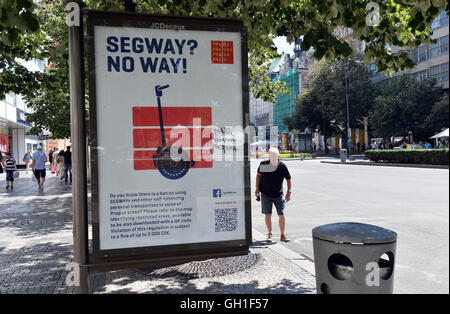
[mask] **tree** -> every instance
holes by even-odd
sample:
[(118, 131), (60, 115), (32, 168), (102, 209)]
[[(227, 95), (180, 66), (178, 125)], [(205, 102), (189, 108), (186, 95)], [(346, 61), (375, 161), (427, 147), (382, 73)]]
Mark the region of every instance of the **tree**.
[(41, 5), (36, 11), (41, 27), (41, 31), (46, 33), (44, 34), (53, 41), (47, 47), (46, 55), (49, 66), (42, 75), (42, 79), (39, 87), (26, 97), (29, 106), (33, 111), (27, 115), (27, 121), (33, 122), (33, 127), (30, 131), (31, 134), (39, 135), (44, 130), (49, 130), (52, 134), (53, 138), (70, 138), (70, 102), (69, 85), (68, 50), (68, 37), (67, 27), (65, 23), (65, 8), (61, 5), (54, 6), (51, 0), (41, 1)]
[[(311, 89), (307, 88), (300, 95), (296, 105), (296, 109), (292, 117), (284, 117), (284, 123), (288, 126), (289, 130), (295, 129), (304, 130), (308, 128), (322, 134), (326, 143), (328, 138), (336, 134), (336, 131), (330, 123), (328, 118), (321, 111), (317, 105), (319, 102), (318, 97), (320, 93), (318, 89)], [(325, 146), (326, 153), (328, 153), (328, 147)]]
[(38, 58), (42, 56), (41, 52), (45, 41), (45, 38), (42, 33), (38, 32), (39, 28), (38, 18), (34, 12), (36, 7), (32, 0), (1, 0), (0, 5), (0, 99), (3, 99), (5, 94), (12, 92), (25, 95), (30, 93), (34, 90), (39, 88), (39, 84), (42, 79), (39, 73), (30, 72), (16, 60), (19, 58), (27, 61), (33, 58)]
[(290, 129), (294, 128), (303, 130), (307, 127), (322, 134), (326, 138), (337, 135), (347, 138), (347, 112), (346, 93), (348, 97), (349, 119), (349, 124), (351, 128), (359, 128), (363, 126), (363, 118), (367, 116), (368, 112), (371, 108), (373, 96), (373, 89), (370, 82), (367, 69), (363, 63), (360, 57), (352, 57), (342, 59), (336, 62), (320, 62), (315, 66), (313, 74), (309, 83), (309, 88), (301, 94), (297, 102), (296, 109), (294, 116), (285, 120)]
[[(369, 115), (369, 123), (375, 135), (385, 138), (392, 136), (407, 136), (411, 130), (414, 138), (418, 140), (426, 140), (432, 135), (435, 130), (433, 130), (434, 121), (438, 121), (436, 114), (441, 114), (446, 111), (442, 104), (438, 104), (439, 100), (446, 99), (442, 98), (443, 92), (434, 79), (428, 79), (421, 82), (412, 77), (404, 75), (394, 78), (387, 82), (380, 89), (380, 94), (375, 100), (375, 104), (373, 109)], [(448, 111), (448, 101), (447, 103), (447, 113)]]
[[(334, 33), (338, 27), (352, 28), (354, 38), (368, 42), (365, 53), (366, 61), (375, 60), (379, 72), (404, 70), (414, 65), (406, 51), (392, 54), (387, 45), (415, 48), (422, 43), (430, 43), (432, 21), (444, 9), (448, 10), (448, 4), (442, 0), (422, 0), (380, 1), (376, 12), (366, 10), (366, 1), (354, 0), (343, 1), (331, 0), (313, 0), (291, 1), (285, 0), (263, 1), (221, 0), (194, 0), (190, 1), (174, 0), (139, 0), (136, 7), (138, 12), (192, 16), (225, 17), (242, 19), (248, 30), (250, 64), (249, 79), (252, 91), (267, 101), (272, 101), (277, 93), (285, 91), (282, 84), (272, 82), (261, 69), (267, 68), (267, 62), (277, 56), (273, 41), (276, 36), (286, 36), (290, 42), (303, 36), (302, 49), (314, 48), (315, 59), (325, 58), (332, 61), (353, 54), (350, 45)], [(36, 97), (30, 97), (30, 101), (35, 101), (37, 97), (47, 97), (46, 101), (42, 98), (42, 106), (35, 105), (35, 112), (50, 106), (56, 110), (67, 110), (68, 103), (55, 103), (63, 100), (68, 78), (61, 62), (55, 62), (56, 68), (45, 75), (27, 73), (26, 69), (16, 67), (15, 58), (25, 56), (29, 58), (51, 56), (56, 60), (59, 55), (67, 60), (67, 41), (57, 41), (68, 31), (64, 22), (65, 13), (62, 1), (48, 0), (38, 0), (36, 6), (32, 0), (3, 0), (0, 5), (0, 36), (2, 40), (0, 60), (0, 97), (6, 93), (20, 91), (28, 94), (37, 93)], [(86, 0), (86, 9), (117, 10), (124, 10), (124, 0)], [(28, 119), (36, 123), (34, 134), (45, 128), (55, 133), (48, 117), (44, 114), (37, 113)], [(43, 95), (47, 82), (52, 82), (52, 89), (62, 89), (60, 97), (53, 97)], [(377, 16), (379, 12), (380, 22), (374, 26), (369, 17)], [(66, 112), (54, 116), (67, 116)], [(68, 119), (65, 124), (69, 125)]]
[(434, 104), (430, 113), (425, 121), (425, 127), (432, 132), (437, 132), (445, 128), (448, 128), (449, 124), (449, 95), (445, 93), (440, 100)]

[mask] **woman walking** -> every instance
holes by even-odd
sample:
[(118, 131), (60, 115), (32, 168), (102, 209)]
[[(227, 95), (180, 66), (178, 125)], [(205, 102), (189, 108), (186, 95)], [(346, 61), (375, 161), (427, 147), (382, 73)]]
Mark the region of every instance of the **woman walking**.
[(55, 170), (55, 175), (58, 176), (59, 174), (59, 166), (58, 166), (59, 164), (57, 158), (58, 160), (59, 151), (58, 153), (58, 148), (55, 148), (53, 153), (52, 155), (53, 163)]
[(26, 168), (26, 172), (28, 175), (29, 165), (29, 164), (31, 160), (31, 154), (30, 150), (26, 150), (28, 151), (25, 153), (23, 157), (23, 161), (25, 162)]
[(64, 150), (61, 150), (58, 155), (57, 159), (58, 163), (58, 168), (59, 172), (60, 180), (63, 180), (65, 173), (65, 169), (64, 154)]

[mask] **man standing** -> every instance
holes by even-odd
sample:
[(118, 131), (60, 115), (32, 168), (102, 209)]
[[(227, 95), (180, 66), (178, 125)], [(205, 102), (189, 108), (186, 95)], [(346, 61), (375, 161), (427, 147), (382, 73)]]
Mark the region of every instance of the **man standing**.
[[(268, 232), (267, 242), (272, 241), (272, 225), (271, 218), (273, 205), (275, 205), (279, 219), (279, 226), (281, 234), (280, 241), (285, 242), (289, 241), (285, 233), (285, 219), (284, 215), (285, 205), (290, 200), (291, 190), (291, 176), (285, 164), (279, 161), (279, 151), (275, 148), (271, 148), (268, 153), (269, 157), (269, 160), (261, 162), (257, 172), (255, 194), (257, 198), (261, 197), (261, 202), (262, 212), (265, 216), (265, 221)], [(284, 179), (286, 179), (288, 189), (284, 198), (283, 197), (283, 187), (282, 187)]]
[(67, 149), (65, 153), (64, 154), (65, 173), (64, 179), (65, 177), (65, 183), (69, 182), (68, 181), (69, 174), (70, 172), (70, 183), (72, 183), (72, 173), (71, 168), (72, 170), (71, 155), (71, 147), (67, 145)]
[(42, 147), (38, 146), (32, 157), (32, 170), (34, 174), (38, 184), (39, 190), (43, 190), (43, 185), (45, 181), (46, 171), (45, 164), (47, 160), (47, 155), (42, 151)]

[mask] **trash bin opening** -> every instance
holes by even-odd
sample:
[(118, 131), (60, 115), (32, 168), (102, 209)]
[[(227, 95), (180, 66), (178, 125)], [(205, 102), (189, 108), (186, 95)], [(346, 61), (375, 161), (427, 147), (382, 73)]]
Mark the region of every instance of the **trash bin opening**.
[(330, 290), (328, 285), (326, 283), (322, 283), (320, 287), (321, 293), (324, 294), (330, 294)]
[(392, 252), (386, 252), (379, 258), (378, 263), (380, 271), (380, 278), (384, 280), (388, 280), (391, 276), (393, 272), (394, 264), (394, 256)]
[(338, 253), (331, 255), (328, 260), (328, 267), (329, 271), (333, 277), (339, 280), (345, 280), (349, 279), (352, 275), (354, 270), (352, 261), (346, 256), (342, 254)]

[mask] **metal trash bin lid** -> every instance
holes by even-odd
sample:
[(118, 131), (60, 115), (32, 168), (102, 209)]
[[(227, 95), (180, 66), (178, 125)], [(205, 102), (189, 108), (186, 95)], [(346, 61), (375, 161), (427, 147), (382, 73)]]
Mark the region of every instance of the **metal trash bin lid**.
[(395, 242), (398, 234), (390, 230), (373, 225), (350, 222), (344, 222), (342, 223), (336, 223), (319, 226), (312, 230), (313, 237), (324, 240), (334, 242), (368, 244), (378, 244)]

